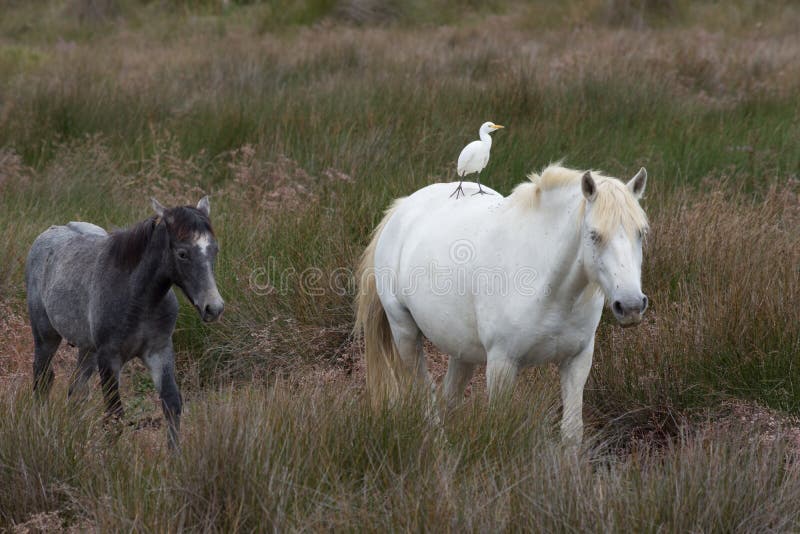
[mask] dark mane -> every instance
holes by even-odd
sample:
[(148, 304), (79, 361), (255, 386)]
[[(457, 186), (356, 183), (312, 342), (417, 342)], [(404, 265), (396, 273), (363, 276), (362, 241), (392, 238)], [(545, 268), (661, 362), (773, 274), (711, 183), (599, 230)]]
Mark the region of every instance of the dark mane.
[[(149, 243), (157, 223), (157, 216), (152, 216), (129, 228), (112, 232), (110, 239), (110, 255), (116, 265), (126, 270), (131, 271), (138, 265)], [(203, 233), (213, 233), (209, 218), (194, 207), (184, 206), (169, 209), (164, 212), (164, 217), (168, 223), (170, 234), (176, 239), (181, 241), (190, 239), (194, 234)]]
[(142, 221), (127, 229), (119, 230), (112, 232), (110, 239), (110, 255), (114, 262), (117, 266), (129, 271), (133, 269), (139, 262), (149, 242), (155, 227), (156, 216), (153, 216), (143, 221)]

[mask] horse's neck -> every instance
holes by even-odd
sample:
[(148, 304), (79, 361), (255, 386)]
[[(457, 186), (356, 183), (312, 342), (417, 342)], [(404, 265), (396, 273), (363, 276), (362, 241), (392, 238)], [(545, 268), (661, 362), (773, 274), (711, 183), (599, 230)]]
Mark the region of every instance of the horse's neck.
[[(534, 208), (524, 207), (522, 217), (532, 219), (530, 228), (537, 228), (529, 234), (522, 233), (524, 239), (530, 240), (526, 247), (534, 257), (542, 258), (542, 246), (547, 247), (546, 256), (549, 260), (545, 272), (540, 273), (548, 287), (554, 292), (580, 297), (590, 284), (582, 259), (582, 238), (580, 228), (580, 204), (582, 197), (568, 186), (555, 190), (540, 192), (539, 205)], [(543, 242), (542, 235), (547, 236)]]
[(155, 306), (160, 303), (171, 287), (172, 282), (167, 269), (169, 249), (167, 241), (156, 230), (147, 246), (139, 262), (131, 273), (131, 293), (137, 297), (143, 306), (148, 307)]

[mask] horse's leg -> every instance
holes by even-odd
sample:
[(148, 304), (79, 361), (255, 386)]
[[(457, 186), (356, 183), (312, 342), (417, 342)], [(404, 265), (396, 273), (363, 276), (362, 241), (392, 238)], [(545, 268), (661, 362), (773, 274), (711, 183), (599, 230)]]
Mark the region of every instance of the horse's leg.
[(97, 356), (98, 360), (98, 368), (108, 416), (113, 417), (122, 418), (123, 414), (123, 409), (119, 393), (119, 374), (121, 369), (122, 363), (120, 356), (116, 352), (100, 351)]
[(464, 391), (474, 372), (475, 365), (450, 356), (446, 374), (444, 380), (444, 388), (443, 393), (448, 409), (452, 409), (456, 407), (463, 397)]
[(168, 426), (168, 441), (170, 449), (175, 450), (179, 448), (180, 419), (182, 408), (182, 398), (175, 379), (174, 368), (174, 353), (171, 344), (162, 349), (152, 351), (142, 359), (150, 371), (155, 387), (159, 392), (163, 413)]
[(97, 365), (97, 354), (92, 350), (83, 348), (79, 348), (79, 353), (75, 371), (69, 389), (68, 394), (69, 398), (83, 397), (86, 391), (86, 386)]
[(61, 342), (62, 338), (52, 326), (44, 313), (34, 313), (31, 309), (31, 325), (34, 341), (34, 362), (33, 366), (34, 384), (34, 391), (41, 396), (46, 396), (49, 391), (53, 381), (54, 374), (50, 366), (53, 356), (57, 350)]
[(500, 353), (497, 351), (489, 350), (487, 357), (487, 388), (490, 401), (495, 401), (510, 393), (513, 388), (514, 383), (518, 370), (518, 364), (514, 361), (507, 357), (505, 353)]
[(582, 408), (584, 387), (591, 367), (594, 347), (594, 337), (584, 350), (575, 356), (562, 362), (559, 367), (563, 411), (561, 427), (562, 442), (574, 445), (579, 445), (582, 439), (583, 431)]

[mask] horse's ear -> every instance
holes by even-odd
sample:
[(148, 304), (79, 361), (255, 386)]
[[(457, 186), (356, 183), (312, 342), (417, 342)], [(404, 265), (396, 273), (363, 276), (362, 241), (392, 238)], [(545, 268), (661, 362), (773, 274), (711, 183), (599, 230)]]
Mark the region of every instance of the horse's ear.
[(210, 201), (208, 196), (206, 195), (199, 201), (197, 205), (197, 209), (203, 213), (208, 217), (210, 216)]
[(627, 184), (628, 188), (634, 196), (635, 198), (639, 199), (642, 197), (645, 190), (647, 178), (647, 174), (646, 170), (643, 166), (639, 171)]
[(155, 212), (159, 217), (163, 217), (164, 213), (166, 209), (158, 200), (153, 197), (151, 197), (151, 203), (152, 207)]
[(595, 200), (597, 196), (597, 186), (592, 176), (591, 175), (590, 171), (586, 171), (582, 177), (581, 183), (582, 191), (586, 199), (591, 202)]

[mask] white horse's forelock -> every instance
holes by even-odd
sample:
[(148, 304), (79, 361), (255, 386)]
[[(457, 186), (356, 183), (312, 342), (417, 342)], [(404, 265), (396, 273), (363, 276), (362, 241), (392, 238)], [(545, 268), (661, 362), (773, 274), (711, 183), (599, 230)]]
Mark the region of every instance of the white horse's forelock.
[[(639, 232), (643, 234), (647, 232), (649, 224), (645, 213), (632, 193), (624, 183), (618, 179), (606, 176), (601, 171), (590, 171), (597, 186), (598, 193), (591, 211), (591, 223), (603, 242), (621, 225), (631, 239)], [(534, 209), (540, 205), (542, 192), (570, 186), (579, 186), (584, 172), (563, 167), (559, 164), (552, 164), (544, 169), (540, 174), (532, 173), (527, 176), (530, 182), (517, 185), (511, 196), (514, 204)], [(582, 220), (586, 207), (587, 199), (583, 198), (578, 212)]]

